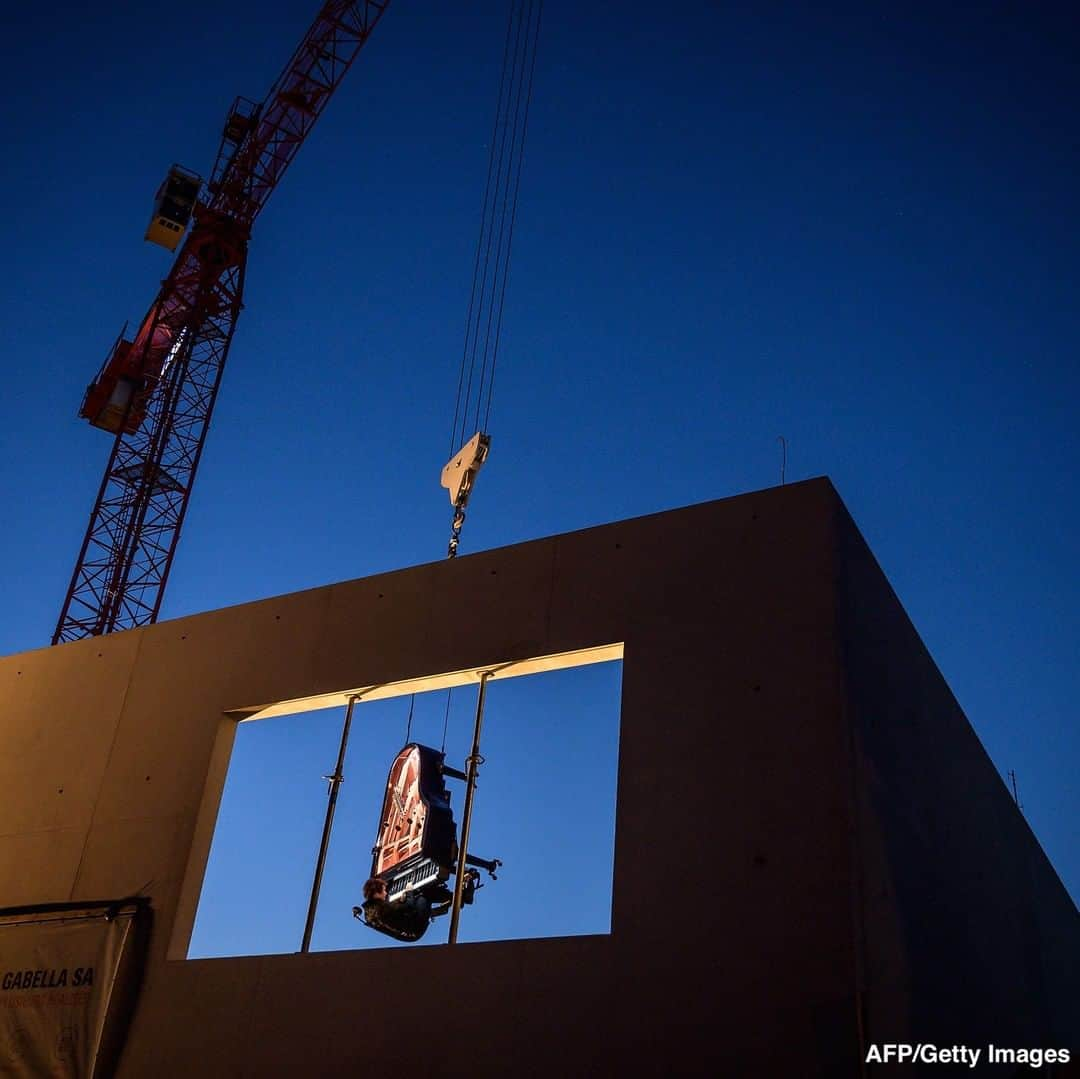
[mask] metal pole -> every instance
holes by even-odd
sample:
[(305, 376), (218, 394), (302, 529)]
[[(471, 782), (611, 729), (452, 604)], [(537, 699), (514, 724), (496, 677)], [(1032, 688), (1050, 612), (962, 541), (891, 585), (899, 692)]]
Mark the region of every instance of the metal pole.
[(349, 696), (335, 772), (332, 776), (323, 777), (329, 780), (328, 803), (318, 858), (314, 876), (306, 923), (300, 952), (305, 953), (309, 951), (316, 913), (317, 906), (339, 788), (343, 778), (343, 766), (354, 707), (361, 698), (357, 695)]
[(461, 837), (459, 848), (454, 892), (452, 904), (448, 943), (456, 944), (464, 889), (468, 846), (471, 828), (471, 820), (475, 787), (479, 765), (482, 759), (480, 755), (480, 740), (487, 681), (492, 675), (491, 670), (481, 673), (471, 753), (467, 759), (467, 775)]

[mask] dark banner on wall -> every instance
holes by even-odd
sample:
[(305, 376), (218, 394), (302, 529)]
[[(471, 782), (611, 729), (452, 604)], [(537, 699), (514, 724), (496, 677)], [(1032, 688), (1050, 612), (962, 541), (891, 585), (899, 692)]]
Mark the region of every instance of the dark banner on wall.
[(0, 1075), (29, 1079), (100, 1079), (112, 1075), (138, 992), (148, 934), (150, 910), (146, 899), (0, 909)]

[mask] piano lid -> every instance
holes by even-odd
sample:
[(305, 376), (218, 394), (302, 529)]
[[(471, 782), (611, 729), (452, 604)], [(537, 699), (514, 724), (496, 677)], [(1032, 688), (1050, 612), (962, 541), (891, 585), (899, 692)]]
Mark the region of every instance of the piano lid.
[(456, 842), (456, 831), (450, 806), (450, 795), (446, 788), (442, 772), (443, 752), (411, 742), (397, 754), (390, 768), (373, 859), (371, 876), (390, 881), (406, 873), (419, 862), (430, 860), (440, 867), (443, 880), (453, 864)]

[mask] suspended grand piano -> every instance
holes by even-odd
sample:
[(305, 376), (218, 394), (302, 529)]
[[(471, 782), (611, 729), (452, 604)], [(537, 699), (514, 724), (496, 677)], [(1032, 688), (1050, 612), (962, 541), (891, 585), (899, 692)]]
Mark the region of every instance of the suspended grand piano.
[[(448, 881), (458, 860), (457, 834), (445, 781), (446, 776), (464, 780), (466, 775), (445, 765), (443, 752), (412, 742), (399, 752), (390, 767), (370, 876), (364, 887), (364, 904), (352, 910), (367, 926), (401, 941), (417, 941), (425, 933), (433, 918), (449, 912), (453, 896)], [(463, 893), (463, 903), (472, 903), (479, 882), (477, 868), (467, 870)], [(494, 879), (500, 861), (466, 857), (467, 865), (486, 869)]]

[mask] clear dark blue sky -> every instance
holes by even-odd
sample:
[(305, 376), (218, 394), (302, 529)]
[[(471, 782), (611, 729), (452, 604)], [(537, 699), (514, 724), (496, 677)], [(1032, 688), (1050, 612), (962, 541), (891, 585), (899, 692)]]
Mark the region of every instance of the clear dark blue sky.
[[(1077, 579), (1078, 213), (1078, 29), (1066, 5), (609, 4), (547, 0), (492, 425), (494, 448), (464, 530), (464, 552), (768, 486), (779, 481), (779, 434), (789, 439), (788, 479), (831, 476), (1001, 773), (1015, 768), (1028, 820), (1075, 898), (1080, 893)], [(170, 617), (439, 558), (446, 548), (448, 508), (437, 474), (445, 462), (505, 21), (503, 5), (396, 0), (260, 220), (250, 254), (247, 297), (162, 616)], [(130, 3), (22, 7), (7, 23), (3, 52), (11, 101), (1, 162), (7, 271), (0, 292), (4, 419), (0, 434), (4, 654), (48, 642), (108, 450), (108, 438), (74, 417), (82, 392), (124, 320), (142, 317), (170, 258), (141, 239), (157, 184), (173, 160), (208, 172), (224, 112), (236, 93), (260, 99), (310, 20), (316, 3), (191, 0), (177, 9)]]

